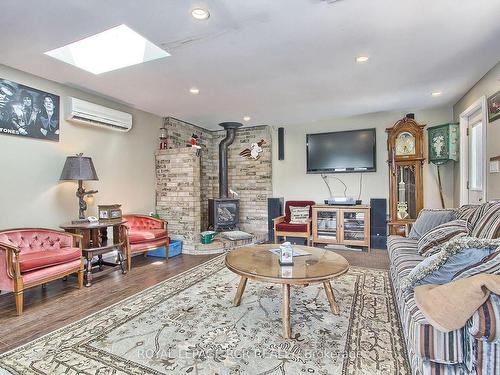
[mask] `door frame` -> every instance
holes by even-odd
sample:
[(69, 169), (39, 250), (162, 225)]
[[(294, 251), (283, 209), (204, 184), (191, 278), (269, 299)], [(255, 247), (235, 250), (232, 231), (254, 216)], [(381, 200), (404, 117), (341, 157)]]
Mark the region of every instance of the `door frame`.
[[(472, 114), (478, 110), (481, 110), (481, 115), (483, 127), (482, 136), (483, 146), (487, 148), (487, 136), (486, 138), (488, 121), (487, 116), (487, 103), (486, 96), (482, 96), (461, 113), (459, 118), (460, 122), (460, 206), (469, 203), (467, 185), (469, 169), (469, 151), (467, 129), (469, 125), (468, 119)], [(482, 153), (483, 179), (483, 202), (486, 202), (487, 176), (487, 162), (486, 164), (487, 153), (484, 149)]]

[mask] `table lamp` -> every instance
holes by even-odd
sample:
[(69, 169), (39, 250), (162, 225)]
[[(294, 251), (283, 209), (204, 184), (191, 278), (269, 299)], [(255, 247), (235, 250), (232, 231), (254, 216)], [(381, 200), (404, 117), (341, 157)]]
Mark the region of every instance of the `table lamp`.
[(94, 180), (98, 180), (98, 179), (91, 157), (84, 157), (82, 153), (75, 156), (67, 156), (60, 179), (61, 181), (74, 180), (78, 180), (78, 187), (76, 195), (79, 199), (79, 219), (85, 219), (85, 211), (87, 208), (87, 204), (83, 198), (87, 195), (94, 194), (98, 192), (97, 190), (86, 191), (83, 187), (83, 181)]

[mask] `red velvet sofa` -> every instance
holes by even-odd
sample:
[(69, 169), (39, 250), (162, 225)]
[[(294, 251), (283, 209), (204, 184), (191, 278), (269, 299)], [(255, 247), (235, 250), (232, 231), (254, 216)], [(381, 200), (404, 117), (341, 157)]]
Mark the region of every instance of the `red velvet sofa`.
[(129, 272), (131, 268), (131, 255), (139, 253), (143, 253), (160, 247), (165, 246), (166, 250), (166, 259), (168, 260), (169, 239), (168, 235), (167, 224), (168, 224), (165, 220), (159, 219), (144, 215), (132, 214), (123, 215), (123, 219), (126, 220), (127, 234), (127, 264)]
[[(283, 236), (300, 237), (305, 238), (308, 246), (310, 245), (311, 224), (312, 210), (312, 206), (316, 204), (314, 201), (287, 201), (285, 204), (285, 215), (273, 219), (274, 225), (274, 242), (278, 244), (279, 237)], [(297, 207), (304, 207), (309, 206), (309, 219), (307, 224), (290, 224), (291, 216), (290, 206)]]
[(13, 229), (0, 231), (0, 290), (13, 292), (15, 296), (17, 315), (23, 314), (23, 290), (39, 285), (76, 273), (78, 277), (78, 285), (80, 289), (83, 285), (83, 261), (80, 235), (48, 229)]

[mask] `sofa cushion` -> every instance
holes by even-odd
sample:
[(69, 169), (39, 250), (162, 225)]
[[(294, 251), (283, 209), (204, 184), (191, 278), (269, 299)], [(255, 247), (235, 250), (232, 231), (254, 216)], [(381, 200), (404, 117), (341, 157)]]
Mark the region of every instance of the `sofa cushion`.
[(432, 255), (440, 250), (441, 245), (455, 238), (469, 235), (469, 231), (468, 222), (464, 220), (453, 220), (449, 222), (441, 224), (425, 233), (418, 241), (418, 250), (419, 254), (426, 257)]
[(307, 224), (298, 224), (284, 223), (280, 223), (276, 225), (276, 230), (282, 232), (307, 232)]
[(472, 264), (476, 263), (496, 250), (500, 244), (500, 240), (487, 240), (468, 237), (461, 237), (450, 241), (441, 247), (441, 251), (431, 256), (424, 259), (420, 264), (416, 266), (402, 283), (401, 287), (404, 289), (409, 288), (413, 288), (418, 285), (427, 284), (443, 284), (449, 282), (458, 271), (467, 267)]
[(474, 237), (490, 239), (498, 238), (500, 235), (500, 201), (496, 202), (492, 202), (482, 205), (481, 216), (477, 221), (474, 226), (472, 230), (472, 236)]
[(25, 253), (21, 252), (19, 258), (20, 269), (21, 273), (35, 270), (78, 260), (81, 258), (81, 252), (80, 248), (67, 247), (62, 249), (54, 250), (38, 250)]
[(128, 234), (130, 243), (138, 243), (151, 240), (162, 238), (167, 236), (167, 231), (164, 229), (143, 229), (139, 230), (133, 229), (129, 229)]
[(410, 231), (409, 238), (418, 239), (430, 230), (441, 224), (454, 220), (456, 216), (456, 209), (422, 209), (417, 218)]

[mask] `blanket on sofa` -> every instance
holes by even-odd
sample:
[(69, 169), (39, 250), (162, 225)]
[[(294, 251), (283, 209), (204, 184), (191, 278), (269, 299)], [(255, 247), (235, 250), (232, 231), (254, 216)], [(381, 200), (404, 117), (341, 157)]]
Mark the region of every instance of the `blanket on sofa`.
[(486, 274), (479, 274), (464, 279), (458, 280), (442, 285), (434, 285), (432, 284), (422, 285), (415, 288), (415, 301), (418, 307), (432, 325), (441, 331), (448, 332), (459, 329), (465, 325), (467, 321), (474, 313), (487, 299), (491, 293), (500, 294), (500, 275)]

